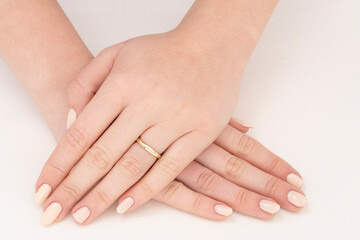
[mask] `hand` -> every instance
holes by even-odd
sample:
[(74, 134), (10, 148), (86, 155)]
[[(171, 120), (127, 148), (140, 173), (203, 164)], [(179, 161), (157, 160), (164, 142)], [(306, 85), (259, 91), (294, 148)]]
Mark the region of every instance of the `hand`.
[[(45, 209), (50, 203), (57, 202), (56, 206), (61, 206), (60, 220), (78, 200), (106, 174), (105, 178), (90, 192), (83, 198), (85, 202), (101, 196), (105, 200), (92, 211), (89, 222), (104, 210), (122, 194), (121, 201), (125, 199), (131, 211), (158, 193), (172, 181), (188, 163), (197, 156), (214, 140), (226, 123), (236, 98), (236, 84), (234, 80), (236, 74), (228, 69), (206, 70), (195, 70), (208, 65), (208, 59), (192, 56), (193, 68), (183, 76), (184, 72), (175, 71), (182, 66), (190, 66), (188, 56), (168, 51), (176, 38), (172, 33), (142, 37), (131, 40), (124, 44), (109, 48), (93, 61), (79, 76), (94, 77), (92, 83), (99, 79), (107, 78), (94, 97), (62, 139), (46, 165), (39, 179), (38, 186), (42, 183), (48, 183), (53, 189), (57, 187), (45, 204)], [(167, 150), (146, 175), (139, 181), (141, 177), (153, 164), (155, 159), (134, 142), (139, 135), (147, 143), (160, 152)], [(196, 71), (200, 71), (203, 78), (195, 82), (187, 81), (197, 75)], [(231, 103), (225, 107), (217, 99), (227, 99)], [(220, 82), (213, 77), (218, 70), (223, 74), (216, 74), (217, 79), (228, 79)], [(76, 166), (63, 182), (59, 184), (76, 163)], [(168, 79), (169, 73), (177, 73), (173, 79)], [(124, 204), (120, 204), (118, 209), (123, 210)], [(123, 194), (131, 185), (135, 186)], [(111, 189), (107, 194), (102, 190)], [(164, 65), (170, 61), (172, 66)], [(123, 136), (120, 142), (117, 136)], [(202, 62), (207, 63), (201, 67)], [(82, 160), (77, 161), (83, 155)], [(106, 130), (111, 122), (111, 126)]]
[[(214, 211), (216, 205), (229, 206), (240, 213), (263, 219), (269, 219), (278, 211), (280, 207), (293, 212), (301, 209), (306, 204), (306, 198), (295, 193), (289, 194), (291, 192), (304, 193), (299, 189), (304, 185), (300, 174), (285, 161), (270, 151), (254, 139), (245, 134), (251, 126), (238, 120), (232, 119), (217, 140), (183, 170), (177, 178), (157, 195), (154, 199), (179, 209), (196, 215), (214, 220), (221, 220), (225, 218)], [(72, 82), (68, 90), (70, 107), (80, 114), (104, 82), (100, 80), (90, 84), (86, 76), (80, 77)], [(78, 217), (76, 213), (83, 206), (97, 206), (102, 199), (93, 199), (93, 202), (79, 202), (72, 209), (72, 214), (76, 222), (87, 224), (92, 222), (95, 217), (87, 219), (87, 215)], [(68, 123), (68, 127), (74, 122), (73, 118)], [(149, 154), (143, 157), (148, 158)]]
[[(291, 211), (298, 211), (305, 203), (303, 197), (295, 198), (291, 195), (302, 192), (299, 188), (302, 184), (302, 179), (295, 176), (300, 176), (298, 172), (283, 160), (268, 150), (255, 140), (244, 134), (248, 129), (232, 119), (229, 124), (219, 138), (194, 161), (188, 165), (180, 175), (154, 198), (159, 201), (180, 209), (209, 219), (220, 220), (232, 212), (231, 208), (241, 213), (264, 219), (269, 219), (278, 211), (280, 207), (275, 200), (284, 208)], [(88, 212), (83, 206), (96, 210), (99, 205), (103, 204), (103, 197), (95, 198), (85, 202), (81, 200), (72, 210), (74, 219), (79, 223), (88, 224), (100, 213)], [(96, 89), (76, 89), (70, 87), (69, 93), (78, 93), (70, 95), (72, 107), (81, 113), (81, 106), (85, 99), (91, 98)], [(144, 155), (145, 162), (150, 155)], [(80, 86), (75, 82), (70, 86)], [(103, 192), (111, 191), (111, 189), (104, 189)], [(232, 207), (227, 209), (226, 205)]]

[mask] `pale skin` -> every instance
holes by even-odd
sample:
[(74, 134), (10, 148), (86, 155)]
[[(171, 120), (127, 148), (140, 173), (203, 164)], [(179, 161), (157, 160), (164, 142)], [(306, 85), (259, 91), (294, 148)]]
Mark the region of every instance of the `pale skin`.
[[(249, 57), (277, 1), (229, 1), (222, 3), (215, 1), (197, 1), (177, 28), (166, 33), (135, 38), (106, 49), (94, 59), (73, 28), (55, 1), (2, 1), (0, 3), (0, 17), (0, 30), (3, 36), (0, 46), (0, 54), (31, 95), (44, 115), (59, 143), (44, 167), (36, 185), (36, 192), (44, 184), (51, 186), (51, 193), (44, 203), (44, 210), (55, 203), (61, 206), (60, 212), (45, 224), (62, 220), (70, 211), (76, 221), (82, 224), (90, 223), (114, 202), (131, 198), (133, 202), (126, 211), (132, 211), (152, 198), (191, 213), (214, 220), (223, 220), (230, 212), (229, 207), (241, 213), (265, 219), (271, 218), (275, 212), (270, 214), (260, 207), (265, 199), (290, 211), (298, 211), (303, 205), (296, 206), (289, 201), (289, 192), (303, 193), (288, 176), (292, 174), (301, 175), (290, 165), (244, 133), (249, 129), (230, 119), (236, 101), (241, 77)], [(164, 156), (157, 160), (134, 142), (138, 136)], [(65, 134), (65, 120), (69, 106), (76, 111), (78, 117)], [(79, 209), (90, 214), (85, 218), (75, 217)], [(62, 29), (61, 33), (53, 31), (57, 28)], [(17, 14), (22, 8), (25, 14)], [(18, 21), (16, 29), (11, 25)], [(13, 41), (18, 43), (15, 49)], [(84, 194), (93, 187), (89, 194)]]

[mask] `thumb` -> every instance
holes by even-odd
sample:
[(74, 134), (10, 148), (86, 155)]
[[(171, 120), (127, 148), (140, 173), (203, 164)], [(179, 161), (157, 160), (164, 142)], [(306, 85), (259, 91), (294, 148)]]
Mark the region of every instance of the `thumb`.
[(229, 122), (228, 124), (239, 131), (243, 133), (249, 132), (247, 131), (251, 128), (255, 128), (253, 126), (249, 124), (242, 120), (236, 118), (232, 118)]
[(115, 60), (118, 53), (124, 44), (124, 42), (105, 49), (80, 71), (77, 76), (70, 84), (68, 88), (68, 97), (69, 107), (70, 107), (67, 119), (67, 130), (73, 123), (77, 117), (91, 100), (94, 96), (111, 71)]

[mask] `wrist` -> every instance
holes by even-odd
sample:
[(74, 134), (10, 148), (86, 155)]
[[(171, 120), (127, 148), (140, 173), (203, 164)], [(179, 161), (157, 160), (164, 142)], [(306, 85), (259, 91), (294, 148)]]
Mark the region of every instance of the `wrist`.
[(262, 32), (276, 5), (279, 0), (261, 0), (257, 1), (249, 0), (229, 0), (225, 1), (211, 0), (196, 0), (193, 5), (175, 31), (187, 36), (197, 48), (201, 50), (205, 48), (219, 49), (222, 52), (228, 55), (243, 56), (250, 57), (252, 52), (260, 38)]
[(69, 84), (74, 78), (79, 70), (91, 60), (92, 56), (87, 48), (59, 5), (56, 0), (36, 0), (32, 1), (20, 0), (5, 0), (0, 2), (0, 56), (5, 62), (33, 99), (40, 111), (44, 116), (52, 131), (57, 139), (61, 136), (65, 128), (66, 120), (66, 116), (68, 109), (67, 88)]
[[(86, 50), (76, 57), (63, 62), (56, 68), (52, 66), (45, 70), (46, 74), (42, 75), (38, 81), (46, 84), (43, 86), (37, 88), (31, 87), (26, 89), (29, 93), (41, 112), (50, 128), (57, 141), (62, 136), (65, 130), (66, 122), (66, 118), (69, 110), (68, 95), (68, 87), (71, 81), (73, 81), (80, 70), (92, 60), (92, 55)], [(28, 79), (29, 82), (34, 82), (34, 80)]]

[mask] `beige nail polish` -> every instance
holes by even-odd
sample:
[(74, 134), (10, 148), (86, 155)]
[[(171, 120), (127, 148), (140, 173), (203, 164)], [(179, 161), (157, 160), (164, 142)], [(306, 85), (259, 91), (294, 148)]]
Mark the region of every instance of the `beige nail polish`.
[(220, 215), (225, 216), (230, 216), (233, 212), (232, 208), (229, 207), (224, 205), (215, 205), (214, 209), (216, 210), (214, 211)]
[(122, 214), (129, 210), (132, 206), (134, 203), (134, 202), (133, 198), (129, 197), (126, 198), (119, 204), (117, 208), (117, 212), (120, 214)]
[(291, 203), (297, 207), (301, 207), (305, 206), (306, 202), (306, 197), (302, 194), (295, 191), (290, 191), (287, 196), (288, 199), (290, 203)]
[(52, 202), (43, 213), (42, 216), (42, 222), (44, 225), (48, 225), (54, 222), (61, 212), (62, 211), (62, 207), (59, 203), (55, 202)]
[(35, 195), (35, 203), (39, 205), (43, 203), (48, 197), (50, 194), (52, 189), (50, 185), (46, 184), (42, 184), (38, 190)]
[(250, 124), (245, 122), (245, 121), (235, 118), (232, 119), (234, 120), (238, 123), (245, 127), (250, 128), (254, 128), (254, 126)]
[(261, 200), (259, 206), (260, 204), (260, 208), (264, 211), (268, 213), (273, 214), (277, 213), (280, 209), (280, 205), (275, 202), (267, 200)]
[(77, 210), (77, 211), (72, 214), (73, 218), (79, 223), (83, 223), (90, 215), (90, 210), (86, 207), (81, 207), (81, 208)]
[(67, 122), (67, 129), (73, 124), (76, 119), (76, 114), (75, 110), (71, 108), (68, 113)]
[(301, 178), (297, 175), (293, 173), (290, 173), (287, 177), (287, 182), (298, 188), (301, 188), (303, 185), (303, 179)]

